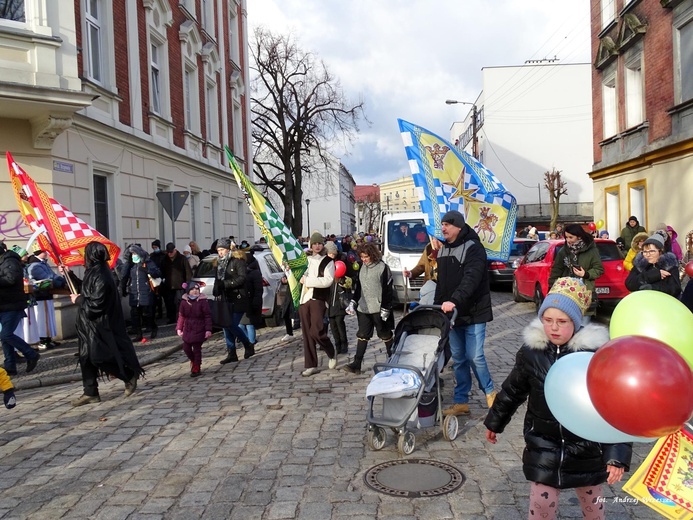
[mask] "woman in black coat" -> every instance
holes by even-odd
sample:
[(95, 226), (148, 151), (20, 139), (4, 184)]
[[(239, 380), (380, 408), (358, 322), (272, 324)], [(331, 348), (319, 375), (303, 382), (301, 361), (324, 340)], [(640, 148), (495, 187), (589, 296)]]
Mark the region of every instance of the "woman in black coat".
[(243, 330), (251, 344), (251, 349), (246, 351), (244, 357), (246, 359), (255, 354), (254, 347), (257, 343), (256, 338), (256, 327), (260, 327), (262, 322), (262, 313), (263, 281), (260, 266), (252, 251), (247, 251), (245, 257), (247, 266), (246, 279), (246, 288), (248, 304), (248, 309), (244, 315), (240, 323), (240, 328)]
[(609, 340), (608, 330), (604, 326), (593, 324), (582, 326), (582, 318), (591, 301), (591, 294), (580, 280), (566, 277), (558, 279), (539, 310), (539, 316), (523, 331), (524, 343), (516, 355), (516, 363), (489, 411), (484, 423), (487, 428), (486, 438), (490, 443), (496, 444), (498, 433), (502, 433), (516, 411), (528, 399), (528, 403), (524, 423), (524, 436), (526, 443), (523, 455), (523, 471), (526, 478), (531, 481), (529, 518), (555, 518), (560, 489), (575, 488), (585, 518), (604, 518), (601, 486), (603, 482), (616, 483), (629, 468), (632, 452), (632, 443), (607, 444), (591, 441), (571, 433), (558, 422), (549, 408), (544, 391), (544, 384), (548, 371), (558, 359), (578, 351), (595, 351)]
[(679, 277), (678, 260), (674, 254), (665, 252), (665, 242), (664, 237), (656, 233), (643, 242), (642, 249), (635, 257), (633, 261), (633, 268), (630, 272), (625, 282), (626, 288), (632, 292), (640, 290), (656, 290), (678, 298), (681, 293), (681, 285)]
[(231, 251), (231, 242), (227, 237), (217, 240), (218, 263), (213, 291), (213, 295), (219, 299), (219, 303), (228, 307), (230, 315), (228, 324), (223, 327), (228, 353), (226, 358), (220, 361), (221, 364), (238, 361), (236, 350), (236, 339), (245, 346), (246, 358), (255, 353), (252, 345), (239, 325), (244, 313), (248, 310), (248, 301), (246, 288), (247, 266), (245, 260), (245, 252), (238, 250)]
[(72, 406), (79, 406), (100, 402), (97, 379), (99, 375), (106, 375), (120, 379), (125, 382), (125, 397), (131, 395), (136, 389), (137, 381), (145, 372), (139, 362), (132, 342), (128, 336), (122, 310), (120, 296), (108, 264), (110, 257), (105, 245), (97, 242), (90, 242), (85, 248), (84, 256), (86, 270), (82, 282), (70, 271), (70, 277), (80, 286), (80, 294), (71, 294), (71, 299), (78, 307), (76, 326), (78, 340), (79, 356), (84, 392), (82, 396), (72, 401)]
[(133, 244), (126, 249), (125, 259), (120, 268), (120, 282), (123, 295), (129, 294), (130, 315), (135, 336), (134, 342), (143, 341), (143, 324), (150, 328), (150, 339), (157, 338), (158, 328), (155, 318), (154, 310), (156, 295), (151, 286), (150, 279), (161, 278), (161, 270), (144, 249), (137, 245)]

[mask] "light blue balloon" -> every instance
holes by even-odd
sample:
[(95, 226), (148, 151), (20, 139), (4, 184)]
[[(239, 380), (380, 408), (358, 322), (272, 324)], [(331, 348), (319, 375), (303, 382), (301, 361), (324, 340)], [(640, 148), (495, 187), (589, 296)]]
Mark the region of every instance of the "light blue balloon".
[(549, 409), (562, 426), (574, 434), (591, 441), (603, 443), (642, 442), (652, 442), (656, 439), (633, 436), (616, 429), (603, 419), (592, 404), (587, 387), (587, 368), (594, 354), (593, 352), (577, 352), (560, 358), (550, 369), (545, 379), (544, 390), (546, 399)]

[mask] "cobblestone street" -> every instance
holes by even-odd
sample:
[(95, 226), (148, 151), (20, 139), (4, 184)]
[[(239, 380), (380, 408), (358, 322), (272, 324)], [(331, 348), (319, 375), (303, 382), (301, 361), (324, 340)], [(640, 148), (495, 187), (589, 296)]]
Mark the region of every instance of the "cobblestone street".
[[(235, 364), (219, 365), (225, 353), (222, 335), (216, 333), (203, 349), (202, 377), (189, 378), (189, 365), (170, 330), (143, 350), (147, 373), (134, 395), (124, 399), (122, 381), (101, 382), (102, 403), (72, 409), (69, 400), (82, 394), (72, 350), (64, 346), (43, 356), (35, 375), (16, 377), (18, 407), (3, 411), (0, 444), (0, 519), (227, 519), (399, 519), (525, 519), (529, 487), (521, 471), (521, 455), (524, 444), (521, 433), (524, 410), (520, 410), (495, 447), (485, 442), (482, 422), (486, 411), (485, 397), (476, 389), (471, 402), (472, 416), (461, 417), (460, 434), (454, 442), (445, 441), (439, 427), (416, 431), (416, 449), (409, 457), (432, 459), (456, 466), (468, 479), (459, 490), (439, 497), (410, 499), (390, 497), (366, 487), (363, 474), (375, 464), (400, 458), (393, 434), (381, 451), (371, 451), (366, 444), (366, 390), (374, 361), (385, 361), (384, 344), (373, 339), (366, 356), (366, 372), (358, 377), (328, 367), (324, 354), (320, 374), (302, 378), (303, 358), (300, 334), (283, 344), (284, 327), (260, 330), (256, 356)], [(486, 354), (497, 388), (511, 369), (522, 329), (534, 316), (534, 304), (513, 302), (510, 292), (493, 292), (494, 318), (487, 328)], [(645, 505), (612, 501), (625, 496), (619, 485), (605, 488), (608, 518), (659, 518)], [(582, 518), (575, 494), (571, 491), (561, 494), (561, 518)], [(451, 372), (445, 369), (445, 403), (451, 402), (453, 383)], [(652, 445), (635, 445), (634, 470)], [(353, 339), (356, 328), (356, 319), (348, 316), (347, 325)], [(347, 356), (340, 356), (339, 367), (348, 361)], [(73, 358), (59, 364), (59, 357)]]

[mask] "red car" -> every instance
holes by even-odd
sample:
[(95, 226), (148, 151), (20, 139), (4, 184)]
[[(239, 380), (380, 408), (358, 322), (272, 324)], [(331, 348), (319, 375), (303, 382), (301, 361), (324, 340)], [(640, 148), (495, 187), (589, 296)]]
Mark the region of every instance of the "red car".
[[(519, 262), (514, 273), (513, 286), (513, 297), (515, 302), (526, 301), (534, 301), (538, 309), (549, 290), (548, 281), (555, 256), (565, 244), (565, 239), (545, 240), (536, 243)], [(630, 292), (624, 286), (628, 273), (623, 266), (623, 259), (615, 241), (606, 239), (595, 239), (596, 244), (604, 267), (604, 274), (595, 281), (599, 303), (614, 306)]]

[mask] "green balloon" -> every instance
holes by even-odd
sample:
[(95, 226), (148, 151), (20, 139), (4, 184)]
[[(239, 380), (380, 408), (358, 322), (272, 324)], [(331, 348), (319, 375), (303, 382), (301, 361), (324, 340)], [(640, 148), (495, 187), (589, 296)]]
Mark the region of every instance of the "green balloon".
[(657, 339), (667, 344), (679, 353), (693, 370), (693, 313), (682, 303), (677, 299), (665, 293), (653, 290), (643, 290), (629, 294), (617, 305), (612, 315), (610, 323), (610, 338), (614, 339), (622, 336), (637, 335)]

